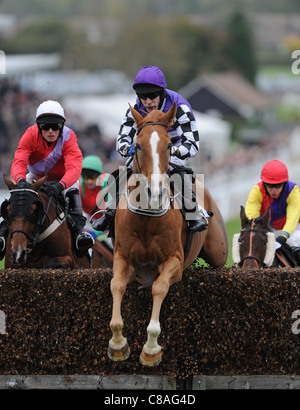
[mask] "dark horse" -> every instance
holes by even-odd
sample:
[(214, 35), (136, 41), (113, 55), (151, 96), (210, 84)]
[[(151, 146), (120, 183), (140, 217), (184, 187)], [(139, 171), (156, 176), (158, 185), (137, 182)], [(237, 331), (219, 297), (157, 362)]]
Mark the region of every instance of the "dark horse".
[(91, 260), (89, 254), (86, 252), (81, 255), (76, 255), (72, 241), (71, 233), (66, 222), (66, 210), (52, 197), (48, 197), (40, 188), (45, 181), (46, 176), (31, 184), (29, 188), (21, 188), (5, 175), (4, 180), (10, 192), (10, 198), (2, 203), (1, 208), (1, 215), (8, 225), (9, 230), (5, 258), (5, 268), (15, 268), (19, 267), (30, 268), (65, 268), (63, 269), (78, 267), (87, 268), (91, 268)]
[(169, 286), (181, 280), (183, 272), (199, 255), (213, 267), (221, 267), (225, 265), (228, 254), (228, 245), (227, 234), (222, 216), (208, 190), (197, 181), (197, 200), (207, 209), (213, 212), (214, 216), (210, 220), (207, 230), (193, 234), (186, 253), (185, 251), (188, 236), (187, 225), (176, 202), (171, 198), (167, 175), (168, 171), (171, 142), (167, 129), (173, 122), (176, 112), (176, 103), (166, 114), (156, 109), (144, 118), (135, 110), (130, 107), (133, 117), (138, 129), (136, 144), (136, 154), (133, 161), (133, 173), (129, 179), (125, 190), (120, 198), (115, 217), (115, 237), (113, 271), (113, 277), (111, 281), (111, 290), (113, 298), (112, 316), (110, 326), (113, 335), (109, 342), (108, 355), (113, 361), (122, 361), (128, 357), (130, 350), (126, 339), (122, 333), (124, 325), (121, 314), (121, 303), (127, 285), (134, 277), (143, 286), (152, 287), (153, 303), (151, 317), (147, 329), (148, 339), (141, 352), (140, 360), (143, 365), (150, 366), (156, 365), (161, 361), (162, 352), (157, 340), (161, 330), (159, 321), (161, 305), (169, 290)]
[(242, 229), (240, 233), (233, 236), (232, 254), (234, 264), (243, 268), (260, 268), (276, 266), (281, 267), (297, 267), (297, 263), (289, 246), (286, 244), (277, 250), (275, 250), (275, 235), (271, 230), (269, 224), (269, 208), (263, 216), (252, 219), (248, 219), (245, 213), (245, 209), (241, 205), (240, 216)]
[(95, 240), (95, 243), (93, 247), (93, 249), (92, 268), (102, 267), (105, 268), (112, 268), (113, 264), (113, 251), (109, 246), (105, 244), (105, 241), (101, 241)]

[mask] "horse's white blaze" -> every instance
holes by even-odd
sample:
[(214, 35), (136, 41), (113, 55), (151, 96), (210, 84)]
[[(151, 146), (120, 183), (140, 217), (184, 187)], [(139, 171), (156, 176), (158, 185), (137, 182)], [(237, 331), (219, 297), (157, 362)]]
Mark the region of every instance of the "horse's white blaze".
[(159, 206), (159, 197), (160, 189), (161, 175), (159, 165), (159, 156), (158, 151), (157, 149), (160, 138), (157, 132), (155, 131), (151, 134), (150, 141), (151, 149), (153, 166), (151, 178), (151, 208), (156, 210)]
[(161, 331), (161, 329), (159, 321), (151, 319), (149, 324), (147, 328), (148, 338), (146, 343), (143, 347), (144, 352), (150, 355), (153, 355), (157, 353), (161, 350), (161, 346), (158, 345), (157, 340), (159, 335)]
[(22, 255), (23, 251), (23, 250), (20, 244), (18, 244), (16, 256), (15, 258), (16, 262), (20, 262), (19, 261)]

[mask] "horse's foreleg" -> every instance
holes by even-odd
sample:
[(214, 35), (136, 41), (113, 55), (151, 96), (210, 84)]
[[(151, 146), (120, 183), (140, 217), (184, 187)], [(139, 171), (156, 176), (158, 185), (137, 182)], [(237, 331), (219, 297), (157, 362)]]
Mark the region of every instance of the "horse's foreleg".
[(160, 363), (162, 355), (162, 350), (157, 340), (161, 330), (159, 319), (161, 307), (162, 303), (168, 292), (170, 285), (180, 280), (182, 276), (182, 264), (178, 258), (173, 257), (165, 263), (159, 269), (161, 272), (159, 276), (153, 284), (152, 289), (153, 304), (150, 322), (147, 328), (148, 339), (143, 348), (140, 357), (140, 362), (146, 366), (154, 366)]
[(111, 281), (111, 291), (113, 299), (112, 317), (111, 319), (110, 326), (112, 333), (112, 337), (109, 342), (108, 353), (109, 358), (114, 361), (122, 361), (127, 359), (130, 353), (129, 344), (128, 346), (127, 339), (123, 336), (122, 332), (124, 325), (121, 314), (121, 305), (123, 296), (132, 273), (132, 270), (128, 269), (127, 266), (126, 261), (116, 255), (114, 261), (113, 271), (114, 275)]

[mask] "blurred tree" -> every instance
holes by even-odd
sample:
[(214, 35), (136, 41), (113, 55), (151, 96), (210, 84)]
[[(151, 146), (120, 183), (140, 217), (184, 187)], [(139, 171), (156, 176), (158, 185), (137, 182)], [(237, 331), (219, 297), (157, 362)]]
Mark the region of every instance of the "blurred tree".
[(9, 53), (46, 53), (59, 52), (63, 51), (65, 45), (68, 40), (70, 33), (67, 25), (62, 22), (52, 19), (48, 20), (42, 19), (35, 23), (29, 24), (23, 27), (19, 28), (14, 36), (10, 41), (8, 45), (9, 49), (8, 50)]
[(89, 69), (89, 63), (85, 66), (85, 61), (89, 62), (88, 53), (89, 55), (89, 46), (86, 40), (86, 34), (62, 21), (51, 19), (40, 19), (39, 21), (19, 28), (13, 37), (6, 39), (5, 45), (5, 49), (8, 54), (48, 53), (60, 53), (62, 57), (62, 68), (70, 69), (83, 68)]
[(225, 50), (233, 68), (234, 68), (247, 78), (250, 82), (254, 83), (257, 69), (254, 43), (250, 26), (245, 15), (242, 11), (238, 10), (230, 17), (228, 25), (228, 41)]
[(177, 89), (189, 82), (201, 72), (213, 69), (218, 69), (223, 68), (225, 59), (222, 47), (223, 43), (222, 39), (214, 30), (197, 26), (184, 17), (172, 18), (154, 18), (148, 15), (135, 21), (123, 31), (127, 34), (120, 37), (109, 56), (113, 57), (109, 60), (113, 68), (121, 67), (130, 77), (134, 77), (139, 68), (145, 65), (157, 65), (164, 71), (170, 88)]

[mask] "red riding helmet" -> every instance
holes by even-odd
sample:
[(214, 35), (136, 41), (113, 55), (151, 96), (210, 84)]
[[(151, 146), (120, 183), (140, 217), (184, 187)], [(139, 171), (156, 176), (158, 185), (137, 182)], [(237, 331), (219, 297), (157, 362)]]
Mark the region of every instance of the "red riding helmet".
[(275, 184), (282, 183), (288, 181), (288, 170), (285, 164), (278, 160), (271, 160), (266, 163), (263, 168), (261, 174), (261, 180), (265, 183), (271, 184)]

